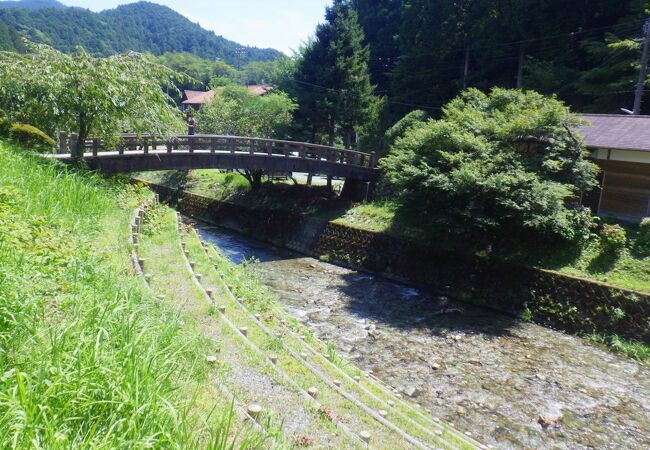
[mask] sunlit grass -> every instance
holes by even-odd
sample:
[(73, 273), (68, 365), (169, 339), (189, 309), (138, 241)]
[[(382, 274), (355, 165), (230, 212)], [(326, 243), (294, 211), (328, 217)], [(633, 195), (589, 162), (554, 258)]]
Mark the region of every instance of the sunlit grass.
[(137, 278), (129, 276), (129, 249), (126, 240), (131, 212), (139, 200), (150, 194), (119, 182), (108, 182), (96, 176), (70, 170), (28, 154), (23, 150), (0, 142), (0, 448), (229, 448), (228, 410), (197, 410), (194, 392), (208, 380), (203, 340), (199, 336), (179, 326), (178, 314), (158, 303)]

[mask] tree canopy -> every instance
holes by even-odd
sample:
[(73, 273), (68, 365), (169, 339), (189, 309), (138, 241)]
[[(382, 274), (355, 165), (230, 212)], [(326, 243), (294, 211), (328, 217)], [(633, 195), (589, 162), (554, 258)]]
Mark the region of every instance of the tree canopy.
[(460, 233), (471, 231), (484, 234), (486, 238), (526, 230), (546, 236), (572, 239), (575, 232), (573, 211), (567, 205), (569, 201), (595, 186), (596, 166), (586, 159), (587, 154), (577, 132), (581, 120), (556, 99), (550, 99), (536, 93), (496, 88), (488, 95), (474, 89), (466, 91), (447, 105), (440, 120), (432, 120), (408, 129), (403, 137), (397, 141), (381, 164), (388, 181), (394, 185), (408, 204), (422, 213), (444, 218), (450, 230)]
[(53, 135), (60, 129), (78, 133), (80, 141), (92, 134), (110, 139), (119, 131), (150, 132), (165, 135), (178, 130), (182, 124), (179, 113), (171, 98), (163, 91), (165, 87), (173, 89), (173, 72), (144, 55), (131, 53), (104, 58), (97, 58), (80, 49), (73, 54), (67, 55), (43, 45), (33, 45), (29, 53), (22, 55), (8, 52), (0, 53), (0, 101), (13, 121), (29, 123)]
[[(200, 133), (208, 133), (224, 135), (256, 137), (261, 138), (284, 138), (292, 120), (292, 114), (296, 107), (295, 103), (283, 92), (272, 92), (262, 96), (255, 96), (244, 86), (229, 85), (219, 89), (214, 99), (198, 111), (196, 115), (197, 129)], [(261, 186), (264, 173), (262, 170), (244, 170), (240, 172), (250, 183), (253, 190), (258, 190)]]
[[(637, 41), (642, 37), (642, 25), (650, 12), (650, 0), (613, 1), (607, 0), (550, 0), (541, 2), (532, 0), (350, 0), (351, 6), (357, 10), (371, 56), (370, 65), (372, 81), (387, 98), (393, 122), (413, 109), (423, 109), (433, 115), (439, 115), (441, 106), (471, 85), (485, 91), (495, 87), (513, 88), (519, 86), (549, 95), (554, 94), (576, 109), (603, 113), (618, 112), (620, 107), (631, 107), (636, 78), (630, 74), (638, 73), (640, 46)], [(650, 102), (646, 102), (645, 112), (650, 114)]]
[(286, 130), (292, 119), (292, 113), (296, 107), (292, 100), (283, 92), (272, 92), (262, 96), (255, 96), (244, 86), (229, 85), (218, 89), (217, 95), (211, 102), (205, 105), (196, 113), (197, 129), (199, 133), (206, 133), (237, 136), (247, 136), (265, 138), (280, 138), (285, 137)]

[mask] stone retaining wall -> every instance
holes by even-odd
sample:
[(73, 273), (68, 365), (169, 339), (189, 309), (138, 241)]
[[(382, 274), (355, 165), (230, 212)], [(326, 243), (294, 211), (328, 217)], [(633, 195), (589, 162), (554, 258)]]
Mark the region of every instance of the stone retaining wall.
[(443, 292), (465, 301), (518, 315), (522, 314), (540, 323), (573, 332), (615, 334), (650, 344), (650, 294), (634, 292), (597, 282), (573, 277), (560, 273), (475, 257), (428, 247), (388, 235), (355, 228), (287, 212), (252, 209), (185, 192), (179, 192), (163, 186), (151, 185), (152, 189), (160, 194), (163, 199), (177, 201), (178, 209), (184, 214), (225, 227), (273, 244), (373, 272), (418, 286)]

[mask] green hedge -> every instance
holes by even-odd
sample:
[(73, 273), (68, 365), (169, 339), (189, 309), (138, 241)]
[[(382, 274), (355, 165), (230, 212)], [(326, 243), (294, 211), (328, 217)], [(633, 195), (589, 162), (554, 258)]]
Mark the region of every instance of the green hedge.
[(9, 135), (11, 139), (17, 143), (26, 147), (41, 150), (50, 150), (56, 146), (56, 142), (41, 130), (33, 126), (26, 124), (12, 124), (9, 130)]

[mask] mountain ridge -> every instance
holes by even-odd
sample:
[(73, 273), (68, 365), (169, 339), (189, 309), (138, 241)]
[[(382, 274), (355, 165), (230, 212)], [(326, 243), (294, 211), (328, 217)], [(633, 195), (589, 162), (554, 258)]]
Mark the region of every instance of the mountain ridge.
[[(239, 68), (251, 61), (268, 61), (280, 57), (282, 53), (274, 49), (263, 49), (242, 45), (203, 28), (169, 7), (149, 2), (142, 1), (123, 5), (96, 13), (86, 9), (74, 7), (52, 8), (0, 8), (0, 23), (4, 23), (8, 28), (33, 41), (50, 45), (63, 52), (73, 52), (79, 45), (91, 53), (106, 56), (127, 51), (149, 52), (155, 55), (159, 55), (169, 52), (188, 52), (204, 58), (221, 59), (233, 66)], [(36, 2), (59, 3), (54, 0), (23, 0), (20, 4)]]
[(18, 8), (19, 9), (37, 9), (56, 8), (60, 9), (68, 7), (61, 3), (56, 0), (20, 0), (18, 1), (0, 1), (0, 9)]

